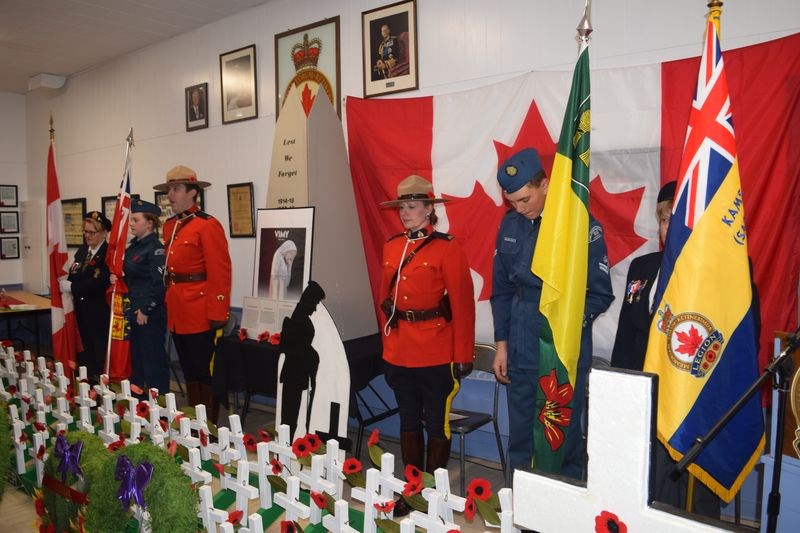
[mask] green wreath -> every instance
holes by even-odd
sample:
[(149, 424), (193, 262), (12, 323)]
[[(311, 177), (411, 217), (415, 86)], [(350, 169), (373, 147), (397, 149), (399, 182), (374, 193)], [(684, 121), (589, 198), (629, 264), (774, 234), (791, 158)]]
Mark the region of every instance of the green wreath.
[(89, 504), (86, 509), (86, 530), (96, 533), (125, 531), (131, 515), (125, 510), (117, 496), (120, 483), (115, 477), (117, 457), (124, 454), (134, 466), (147, 462), (153, 465), (153, 474), (143, 493), (150, 516), (150, 525), (152, 533), (193, 532), (197, 530), (197, 497), (190, 480), (185, 474), (174, 458), (161, 448), (148, 442), (143, 442), (118, 449), (113, 455), (105, 452), (111, 459), (109, 464), (93, 481), (90, 490)]
[(11, 435), (10, 422), (8, 414), (8, 405), (4, 400), (0, 400), (0, 502), (2, 500), (11, 464), (11, 450), (13, 445)]

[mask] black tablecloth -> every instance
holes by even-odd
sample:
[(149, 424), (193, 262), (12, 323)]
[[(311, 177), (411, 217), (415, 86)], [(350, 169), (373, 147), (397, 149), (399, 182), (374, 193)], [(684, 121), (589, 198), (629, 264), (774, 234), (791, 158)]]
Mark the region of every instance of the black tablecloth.
[[(276, 346), (248, 339), (244, 341), (239, 340), (238, 336), (228, 336), (221, 339), (216, 350), (214, 374), (211, 380), (215, 396), (222, 405), (228, 407), (228, 392), (243, 392), (258, 394), (275, 398), (277, 390), (277, 369), (279, 352)], [(351, 378), (351, 391), (358, 391), (366, 387), (373, 378), (383, 373), (383, 368), (381, 339), (379, 333), (343, 342), (350, 368)]]

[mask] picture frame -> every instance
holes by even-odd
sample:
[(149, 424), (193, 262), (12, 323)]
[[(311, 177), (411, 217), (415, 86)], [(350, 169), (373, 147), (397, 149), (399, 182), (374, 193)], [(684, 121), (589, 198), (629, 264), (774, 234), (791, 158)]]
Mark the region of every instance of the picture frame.
[(418, 89), (418, 67), (416, 5), (416, 0), (405, 0), (396, 3), (362, 12), (363, 80), (364, 97), (366, 98)]
[(227, 124), (244, 120), (255, 119), (258, 115), (256, 49), (256, 45), (252, 44), (220, 55), (221, 104), (222, 112), (222, 123)]
[(18, 237), (2, 237), (0, 240), (0, 260), (16, 259), (20, 259), (20, 242)]
[(79, 247), (84, 244), (83, 231), (83, 222), (86, 212), (86, 198), (74, 198), (72, 199), (62, 199), (61, 201), (64, 220), (64, 228), (67, 247)]
[(4, 211), (0, 213), (0, 234), (6, 234), (19, 233), (19, 213), (16, 211)]
[(206, 82), (185, 88), (185, 106), (186, 132), (207, 128), (209, 124), (208, 119), (208, 83)]
[(311, 276), (311, 266), (313, 238), (314, 206), (301, 208), (281, 208), (259, 209), (257, 215), (256, 248), (253, 288), (253, 295), (280, 301), (298, 301)]
[[(341, 118), (340, 57), (340, 16), (330, 18), (280, 33), (275, 35), (275, 74), (276, 92), (275, 113), (277, 118), (283, 105), (288, 88), (293, 85), (302, 92), (309, 88), (312, 97), (316, 95), (320, 88), (324, 89), (337, 113)], [(307, 99), (306, 113), (310, 112), (311, 99)]]
[(229, 234), (231, 238), (240, 238), (255, 237), (255, 224), (253, 190), (253, 182), (247, 183), (227, 184), (228, 215), (229, 213)]
[(11, 207), (18, 207), (18, 185), (0, 185), (0, 207), (4, 208)]
[[(115, 213), (117, 199), (117, 195), (112, 196), (105, 196), (101, 197), (101, 207), (100, 211), (111, 221), (113, 222)], [(139, 194), (131, 194), (131, 200), (132, 202), (139, 199)]]
[[(168, 191), (154, 191), (154, 204), (161, 208), (161, 214), (159, 218), (162, 227), (166, 220), (174, 215), (171, 208), (168, 197)], [(200, 210), (204, 210), (204, 190), (200, 189), (197, 199), (197, 204)]]

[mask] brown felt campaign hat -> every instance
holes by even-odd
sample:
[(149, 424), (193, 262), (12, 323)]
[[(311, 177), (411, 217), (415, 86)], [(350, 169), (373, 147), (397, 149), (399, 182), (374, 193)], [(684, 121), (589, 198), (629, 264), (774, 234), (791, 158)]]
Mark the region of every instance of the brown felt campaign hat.
[(210, 182), (200, 181), (197, 178), (197, 173), (192, 169), (183, 165), (179, 165), (167, 171), (167, 179), (165, 183), (154, 186), (153, 189), (160, 191), (167, 191), (170, 185), (184, 184), (191, 185), (195, 185), (203, 189), (211, 185)]
[(443, 203), (450, 200), (434, 197), (432, 184), (424, 178), (417, 175), (410, 175), (399, 183), (397, 187), (397, 199), (380, 203), (380, 207), (397, 207), (402, 203), (415, 200), (419, 200), (431, 203)]

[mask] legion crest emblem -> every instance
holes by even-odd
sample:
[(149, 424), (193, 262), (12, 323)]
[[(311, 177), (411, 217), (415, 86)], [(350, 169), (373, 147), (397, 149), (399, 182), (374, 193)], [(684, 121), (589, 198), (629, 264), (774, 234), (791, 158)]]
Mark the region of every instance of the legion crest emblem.
[(663, 310), (658, 310), (658, 328), (667, 338), (667, 351), (671, 364), (681, 370), (685, 371), (698, 378), (703, 378), (711, 372), (721, 356), (725, 341), (723, 334), (715, 327), (712, 321), (702, 314), (694, 312), (688, 312), (673, 314), (668, 304), (664, 304)]

